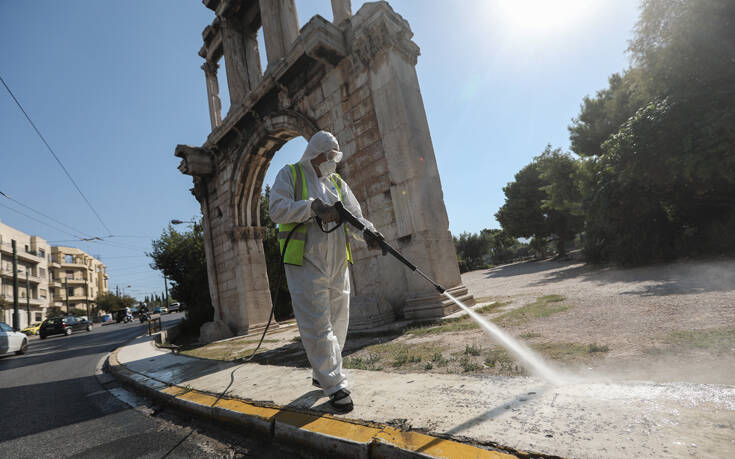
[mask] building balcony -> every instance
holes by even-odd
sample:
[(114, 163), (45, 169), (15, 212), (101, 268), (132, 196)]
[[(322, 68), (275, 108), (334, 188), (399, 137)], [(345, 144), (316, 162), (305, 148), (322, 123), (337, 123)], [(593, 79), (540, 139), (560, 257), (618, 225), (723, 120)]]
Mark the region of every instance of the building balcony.
[(76, 263), (78, 262), (74, 262), (68, 263), (70, 262), (61, 261), (60, 265), (64, 268), (70, 267), (68, 268), (83, 268), (87, 269), (88, 268), (87, 264), (86, 264), (82, 262)]
[(50, 279), (48, 284), (50, 288), (51, 287), (58, 287), (58, 288), (62, 287), (62, 285), (60, 281), (56, 279)]
[(87, 283), (88, 282), (84, 279), (76, 278), (65, 278), (60, 280), (61, 284), (75, 285), (79, 285)]
[[(18, 247), (17, 252), (18, 259), (31, 262), (37, 264), (46, 260), (43, 257), (39, 257), (36, 253), (31, 253), (25, 252), (24, 248)], [(11, 246), (4, 244), (0, 244), (0, 251), (4, 254), (8, 255), (12, 257), (13, 252)]]
[[(12, 269), (10, 270), (4, 269), (0, 269), (0, 275), (4, 278), (13, 279), (13, 273)], [(24, 285), (26, 280), (26, 276), (24, 272), (18, 272), (18, 281), (20, 286)], [(34, 284), (39, 284), (41, 280), (40, 277), (31, 275), (28, 278), (29, 281)]]
[(51, 268), (61, 268), (61, 264), (53, 260), (48, 262), (48, 266)]
[[(32, 306), (40, 306), (45, 305), (48, 301), (47, 299), (37, 298), (32, 298), (28, 301), (26, 297), (20, 297), (18, 300), (20, 309), (29, 304)], [(6, 298), (6, 300), (9, 300), (12, 307), (12, 298)]]

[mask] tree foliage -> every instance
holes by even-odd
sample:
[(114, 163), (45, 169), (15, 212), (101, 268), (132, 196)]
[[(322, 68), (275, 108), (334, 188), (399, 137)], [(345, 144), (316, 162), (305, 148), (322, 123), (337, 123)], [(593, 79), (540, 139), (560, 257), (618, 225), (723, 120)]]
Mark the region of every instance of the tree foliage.
[[(732, 58), (735, 53), (735, 2), (728, 0), (642, 0), (639, 20), (629, 47), (633, 63), (630, 68), (609, 78), (608, 87), (583, 100), (580, 112), (569, 127), (571, 148), (581, 159), (566, 158), (564, 162), (547, 151), (518, 173), (515, 180), (504, 189), (507, 200), (496, 216), (506, 231), (514, 235), (534, 238), (532, 246), (550, 235), (584, 230), (585, 254), (593, 261), (638, 264), (684, 256), (735, 253), (735, 125), (735, 68)], [(567, 217), (566, 226), (552, 227), (554, 210)]]
[(97, 309), (106, 311), (111, 313), (125, 308), (126, 307), (132, 307), (136, 302), (135, 298), (128, 295), (118, 296), (110, 292), (99, 294), (96, 299)]
[(465, 232), (453, 238), (454, 243), (458, 258), (460, 273), (485, 268), (499, 264), (507, 263), (517, 258), (529, 256), (530, 252), (528, 245), (520, 243), (517, 239), (511, 236), (506, 232), (499, 229), (484, 229), (478, 234)]
[(495, 215), (505, 231), (513, 237), (534, 238), (537, 249), (543, 251), (543, 245), (549, 240), (555, 240), (559, 256), (565, 256), (567, 245), (583, 227), (582, 196), (580, 189), (580, 163), (568, 154), (562, 153), (560, 149), (553, 149), (549, 145), (542, 153), (515, 175), (515, 181), (509, 183), (503, 190), (507, 200)]
[(170, 225), (162, 233), (160, 238), (152, 242), (153, 251), (147, 254), (153, 259), (151, 267), (162, 272), (171, 282), (170, 290), (172, 295), (186, 305), (186, 326), (193, 331), (197, 331), (202, 324), (212, 320), (214, 311), (211, 303), (206, 263), (203, 230), (201, 224), (195, 224), (191, 230), (186, 232), (178, 232)]

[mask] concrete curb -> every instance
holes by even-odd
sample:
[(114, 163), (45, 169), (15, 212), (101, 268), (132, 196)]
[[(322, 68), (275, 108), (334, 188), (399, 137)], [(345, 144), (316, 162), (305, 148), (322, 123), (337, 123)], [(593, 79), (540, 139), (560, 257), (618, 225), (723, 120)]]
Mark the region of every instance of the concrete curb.
[(191, 388), (172, 385), (133, 371), (117, 360), (118, 348), (108, 355), (108, 369), (110, 373), (124, 383), (159, 401), (213, 421), (238, 425), (267, 436), (273, 441), (304, 449), (330, 457), (369, 458), (476, 458), (510, 459), (516, 457), (531, 457), (536, 456), (523, 452), (507, 453), (483, 448), (416, 432), (403, 431), (387, 425), (340, 418), (327, 414), (300, 411), (271, 404), (248, 401), (228, 396), (223, 397)]

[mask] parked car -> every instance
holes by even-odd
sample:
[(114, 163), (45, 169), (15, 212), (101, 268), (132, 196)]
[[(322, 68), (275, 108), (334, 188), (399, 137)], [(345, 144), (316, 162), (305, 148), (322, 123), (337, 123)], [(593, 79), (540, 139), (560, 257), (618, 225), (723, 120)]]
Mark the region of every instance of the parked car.
[(165, 314), (169, 311), (168, 310), (165, 306), (163, 307), (157, 307), (153, 309), (153, 313), (161, 314)]
[(93, 327), (92, 323), (86, 320), (72, 316), (67, 316), (48, 319), (44, 321), (40, 329), (39, 334), (40, 338), (44, 339), (49, 336), (57, 334), (70, 335), (76, 331), (92, 331)]
[(177, 302), (170, 305), (169, 304), (168, 311), (170, 313), (178, 312), (181, 310), (180, 305), (181, 304)]
[(3, 322), (0, 322), (0, 355), (2, 355), (14, 352), (19, 355), (26, 353), (28, 348), (28, 339), (26, 335), (20, 332), (14, 331), (12, 327)]
[(31, 325), (21, 330), (21, 333), (23, 333), (29, 336), (32, 335), (37, 335), (39, 332), (40, 327), (42, 323), (39, 322)]
[(101, 316), (101, 322), (108, 322), (112, 320), (112, 315), (110, 314), (106, 314)]

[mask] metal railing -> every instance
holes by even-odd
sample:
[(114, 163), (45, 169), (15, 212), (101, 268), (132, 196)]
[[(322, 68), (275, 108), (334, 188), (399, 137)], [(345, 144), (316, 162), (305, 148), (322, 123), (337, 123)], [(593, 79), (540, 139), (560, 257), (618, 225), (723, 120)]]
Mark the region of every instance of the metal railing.
[(147, 321), (148, 329), (148, 334), (149, 336), (153, 334), (161, 331), (161, 321), (160, 317), (155, 317), (157, 318), (152, 318)]

